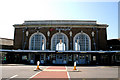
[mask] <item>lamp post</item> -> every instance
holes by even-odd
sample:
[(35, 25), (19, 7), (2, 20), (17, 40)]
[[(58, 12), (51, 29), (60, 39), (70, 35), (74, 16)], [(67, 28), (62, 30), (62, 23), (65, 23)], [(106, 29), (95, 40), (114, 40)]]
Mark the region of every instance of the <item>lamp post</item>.
[(72, 31), (70, 31), (69, 35), (70, 33), (70, 48), (72, 51)]
[(26, 35), (28, 38), (29, 33), (30, 32), (26, 31)]
[(91, 32), (93, 38), (95, 34), (92, 30), (92, 34)]
[(48, 39), (47, 43), (47, 47), (49, 50), (49, 41), (50, 31), (47, 32)]
[(94, 48), (95, 51), (96, 49), (96, 45), (94, 35), (95, 37), (95, 34), (92, 30), (91, 36), (92, 35), (93, 42)]
[(23, 49), (24, 51), (27, 41), (27, 40), (29, 33), (30, 32), (26, 31), (25, 41), (24, 44)]

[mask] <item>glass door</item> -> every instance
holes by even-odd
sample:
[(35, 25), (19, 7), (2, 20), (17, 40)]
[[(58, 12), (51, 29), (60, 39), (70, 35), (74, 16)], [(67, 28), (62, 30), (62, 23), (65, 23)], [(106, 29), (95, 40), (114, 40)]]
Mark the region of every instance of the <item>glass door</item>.
[(86, 64), (86, 56), (83, 54), (79, 54), (79, 64)]
[(57, 54), (56, 57), (56, 64), (63, 64), (63, 55), (61, 54)]

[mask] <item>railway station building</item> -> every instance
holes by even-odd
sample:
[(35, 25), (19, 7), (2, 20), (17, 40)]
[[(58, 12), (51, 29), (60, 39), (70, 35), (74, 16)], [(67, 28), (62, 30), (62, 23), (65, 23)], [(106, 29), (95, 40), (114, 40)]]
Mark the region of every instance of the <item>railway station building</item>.
[[(14, 34), (14, 50), (7, 51), (10, 52), (7, 54), (9, 63), (15, 63), (12, 61), (16, 60), (16, 63), (23, 63), (36, 64), (37, 61), (40, 61), (41, 64), (73, 64), (75, 60), (77, 64), (82, 65), (90, 65), (94, 64), (101, 65), (113, 64), (118, 62), (119, 64), (119, 52), (107, 50), (107, 29), (108, 25), (106, 24), (98, 24), (97, 21), (89, 20), (42, 20), (38, 21), (24, 21), (24, 23), (22, 24), (15, 24), (13, 25), (15, 29)], [(117, 58), (116, 56), (117, 54)], [(11, 58), (11, 62), (10, 60)]]

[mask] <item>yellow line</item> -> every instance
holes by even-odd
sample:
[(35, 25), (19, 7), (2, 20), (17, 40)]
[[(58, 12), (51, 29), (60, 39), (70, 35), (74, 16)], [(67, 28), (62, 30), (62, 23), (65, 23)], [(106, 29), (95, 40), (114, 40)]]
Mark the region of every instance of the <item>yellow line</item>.
[(66, 71), (68, 70), (64, 70), (56, 69), (45, 69), (42, 71)]

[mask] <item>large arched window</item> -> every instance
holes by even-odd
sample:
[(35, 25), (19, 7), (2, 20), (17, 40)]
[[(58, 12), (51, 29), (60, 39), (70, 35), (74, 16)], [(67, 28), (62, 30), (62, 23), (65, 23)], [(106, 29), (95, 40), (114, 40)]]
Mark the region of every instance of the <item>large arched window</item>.
[(29, 40), (29, 49), (32, 50), (45, 50), (46, 48), (46, 39), (44, 35), (42, 33), (38, 32), (33, 34), (32, 34)]
[(63, 44), (64, 42), (65, 47), (65, 50), (68, 50), (68, 37), (63, 33), (57, 33), (53, 35), (51, 39), (51, 50), (56, 50), (56, 47), (57, 45), (60, 41), (61, 39)]
[(89, 36), (85, 33), (81, 32), (81, 33), (76, 34), (74, 38), (74, 50), (83, 51), (90, 51), (91, 49), (91, 41)]

